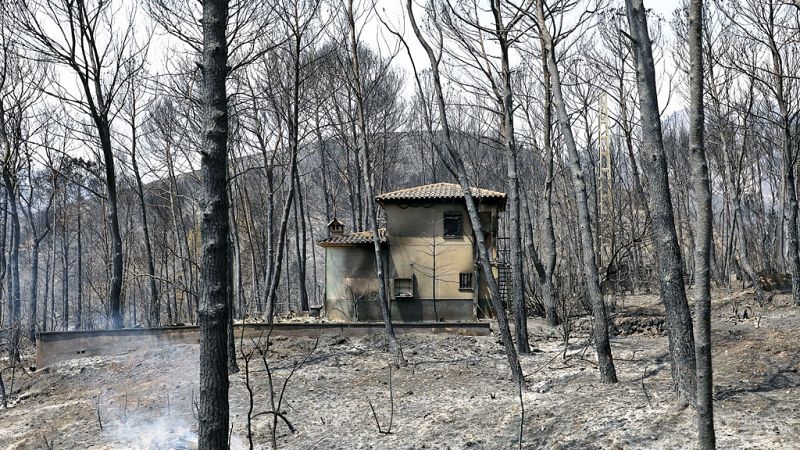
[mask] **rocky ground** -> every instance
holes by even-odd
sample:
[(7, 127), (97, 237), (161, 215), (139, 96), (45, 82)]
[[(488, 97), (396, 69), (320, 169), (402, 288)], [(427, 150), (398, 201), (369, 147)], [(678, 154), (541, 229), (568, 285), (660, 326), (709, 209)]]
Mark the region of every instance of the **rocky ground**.
[[(479, 337), (417, 335), (400, 338), (410, 365), (390, 372), (381, 337), (349, 338), (325, 336), (320, 339), (272, 337), (268, 360), (277, 397), (289, 372), (296, 368), (285, 389), (280, 410), (295, 432), (279, 419), (275, 438), (279, 448), (320, 449), (401, 448), (516, 448), (521, 423), (524, 448), (690, 448), (694, 434), (692, 409), (679, 410), (673, 402), (666, 337), (661, 334), (660, 306), (655, 296), (632, 296), (619, 303), (615, 320), (619, 333), (612, 343), (620, 383), (613, 385), (599, 384), (591, 349), (586, 347), (585, 319), (578, 320), (566, 353), (561, 335), (536, 319), (529, 322), (534, 353), (521, 357), (529, 389), (522, 395), (524, 415), (497, 336)], [(191, 448), (196, 445), (196, 421), (192, 406), (197, 397), (197, 346), (184, 345), (113, 356), (78, 359), (26, 374), (16, 374), (13, 398), (7, 409), (0, 409), (0, 448)], [(713, 321), (717, 433), (719, 448), (797, 448), (800, 441), (800, 308), (789, 306), (787, 295), (776, 296), (765, 309), (753, 304), (751, 292), (715, 293)], [(272, 416), (264, 413), (271, 410), (269, 382), (262, 358), (255, 352), (250, 360), (250, 383), (253, 394), (253, 440), (257, 447), (270, 448)], [(244, 370), (231, 378), (232, 447), (246, 448), (249, 398)], [(249, 342), (242, 349), (247, 355), (254, 347)], [(3, 373), (8, 388), (10, 372)]]

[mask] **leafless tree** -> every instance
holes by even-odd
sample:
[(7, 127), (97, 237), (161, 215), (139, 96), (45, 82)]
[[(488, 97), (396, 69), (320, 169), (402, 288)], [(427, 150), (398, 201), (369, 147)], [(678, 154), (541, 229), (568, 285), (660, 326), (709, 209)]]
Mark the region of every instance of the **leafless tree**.
[(549, 30), (550, 26), (545, 15), (544, 2), (540, 1), (536, 7), (536, 16), (542, 42), (544, 46), (543, 51), (547, 54), (549, 70), (553, 86), (553, 94), (560, 127), (570, 158), (570, 169), (577, 200), (581, 239), (581, 246), (584, 270), (584, 277), (594, 317), (594, 338), (602, 382), (617, 383), (616, 372), (613, 361), (608, 332), (608, 321), (605, 302), (599, 287), (599, 276), (595, 259), (593, 239), (587, 201), (586, 185), (566, 106), (561, 84), (560, 70), (557, 64), (553, 40)]
[(201, 157), (202, 185), (202, 214), (201, 229), (202, 243), (201, 282), (202, 288), (200, 306), (198, 312), (201, 335), (200, 368), (199, 441), (200, 449), (223, 449), (229, 447), (228, 434), (229, 413), (228, 394), (228, 324), (229, 243), (228, 162), (228, 100), (226, 88), (226, 80), (229, 69), (227, 62), (228, 50), (226, 31), (229, 11), (227, 0), (203, 0), (203, 41), (201, 62), (203, 119)]
[[(406, 9), (415, 37), (423, 47), (430, 63), (439, 122), (444, 137), (443, 142), (444, 149), (437, 145), (435, 147), (439, 156), (456, 178), (463, 191), (467, 209), (476, 244), (480, 268), (489, 289), (493, 307), (496, 315), (500, 334), (513, 377), (520, 390), (524, 389), (524, 378), (522, 370), (509, 328), (504, 306), (501, 300), (499, 288), (494, 274), (484, 238), (483, 228), (480, 219), (470, 183), (463, 160), (455, 145), (449, 123), (446, 103), (440, 75), (441, 50), (438, 54), (418, 25), (413, 10), (413, 0), (407, 0)], [(434, 15), (433, 20), (435, 31), (438, 35), (438, 41), (441, 46), (442, 33), (441, 28), (436, 26), (436, 10), (428, 12)], [(422, 87), (415, 70), (415, 76), (418, 89), (422, 91)], [(432, 124), (428, 126), (428, 133), (433, 134)], [(433, 112), (429, 112), (429, 116), (433, 116)], [(431, 120), (425, 121), (430, 124)]]
[(387, 291), (386, 274), (386, 260), (383, 253), (381, 238), (381, 231), (378, 227), (376, 204), (373, 199), (376, 195), (373, 168), (371, 164), (370, 147), (367, 132), (364, 89), (359, 54), (359, 31), (356, 24), (357, 18), (353, 0), (348, 0), (345, 11), (345, 15), (349, 30), (350, 57), (352, 74), (351, 82), (356, 101), (357, 125), (359, 138), (362, 172), (367, 197), (366, 208), (367, 217), (372, 236), (375, 258), (376, 275), (379, 281), (379, 293), (378, 300), (386, 330), (386, 334), (390, 352), (394, 358), (394, 364), (404, 367), (407, 363), (403, 355), (402, 349), (396, 337), (392, 323), (390, 305)]
[(642, 129), (643, 165), (647, 172), (650, 187), (648, 200), (650, 215), (652, 220), (661, 296), (666, 310), (666, 323), (668, 330), (670, 353), (672, 357), (672, 373), (679, 401), (689, 405), (694, 403), (696, 396), (696, 372), (695, 349), (692, 327), (692, 320), (686, 296), (680, 249), (675, 229), (673, 207), (669, 184), (658, 103), (654, 63), (646, 11), (641, 0), (626, 0), (626, 8), (637, 76)]
[(112, 328), (123, 327), (122, 303), (123, 261), (122, 235), (120, 229), (115, 157), (112, 142), (112, 126), (116, 113), (114, 106), (115, 99), (121, 94), (137, 58), (142, 50), (137, 34), (135, 8), (120, 6), (117, 2), (60, 0), (52, 2), (28, 0), (18, 2), (19, 10), (15, 12), (16, 22), (24, 38), (24, 45), (37, 54), (40, 59), (67, 68), (79, 81), (80, 91), (74, 92), (64, 84), (65, 80), (56, 83), (45, 91), (54, 99), (69, 105), (86, 114), (92, 121), (102, 154), (108, 206), (109, 224), (113, 247), (112, 258), (113, 270), (109, 295)]
[(690, 94), (689, 117), (689, 144), (691, 153), (692, 179), (697, 220), (695, 228), (695, 315), (696, 323), (695, 330), (697, 377), (698, 442), (702, 449), (715, 449), (715, 437), (713, 419), (713, 389), (711, 339), (711, 248), (713, 240), (712, 219), (713, 215), (711, 186), (706, 156), (705, 145), (703, 33), (704, 9), (702, 0), (690, 0), (688, 9), (689, 90)]

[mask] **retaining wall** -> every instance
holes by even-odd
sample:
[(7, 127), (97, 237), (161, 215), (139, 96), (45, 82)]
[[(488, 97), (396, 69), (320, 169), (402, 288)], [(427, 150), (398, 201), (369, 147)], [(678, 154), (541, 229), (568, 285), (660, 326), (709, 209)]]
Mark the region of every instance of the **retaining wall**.
[[(60, 362), (76, 358), (123, 353), (141, 349), (157, 348), (177, 344), (199, 344), (200, 336), (198, 326), (175, 326), (158, 328), (134, 328), (110, 330), (43, 332), (38, 335), (37, 344), (36, 367), (41, 368)], [(246, 338), (256, 338), (260, 335), (266, 336), (272, 327), (272, 336), (299, 336), (314, 337), (320, 334), (359, 336), (382, 333), (384, 329), (383, 323), (287, 323), (283, 324), (245, 324), (244, 334)], [(426, 333), (430, 334), (445, 333), (469, 336), (484, 336), (490, 333), (489, 322), (423, 322), (421, 323), (394, 323), (396, 334), (415, 333)], [(237, 339), (242, 335), (242, 325), (234, 325), (234, 333)]]

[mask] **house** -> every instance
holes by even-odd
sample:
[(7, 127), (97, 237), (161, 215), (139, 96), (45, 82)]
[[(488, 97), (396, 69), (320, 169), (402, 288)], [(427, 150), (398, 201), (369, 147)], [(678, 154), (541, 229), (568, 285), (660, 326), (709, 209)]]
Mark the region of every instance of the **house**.
[[(385, 193), (375, 197), (385, 214), (386, 227), (380, 230), (380, 238), (387, 269), (387, 288), (393, 321), (440, 321), (473, 320), (492, 315), (486, 283), (476, 264), (477, 251), (461, 185), (446, 183), (437, 183)], [(380, 306), (377, 301), (379, 288), (376, 272), (372, 231), (346, 233), (342, 223), (334, 218), (329, 225), (329, 237), (318, 243), (326, 249), (325, 284), (325, 313), (329, 319), (340, 321), (382, 321)], [(506, 193), (471, 187), (478, 208), (485, 239), (496, 278), (498, 274), (498, 216), (505, 209)]]

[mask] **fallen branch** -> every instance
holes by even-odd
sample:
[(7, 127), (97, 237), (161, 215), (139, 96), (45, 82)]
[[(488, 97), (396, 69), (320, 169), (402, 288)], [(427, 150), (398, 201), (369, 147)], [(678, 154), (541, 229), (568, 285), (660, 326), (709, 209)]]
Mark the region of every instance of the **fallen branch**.
[(384, 434), (391, 434), (391, 431), (393, 423), (394, 404), (393, 399), (392, 363), (388, 364), (389, 376), (390, 409), (390, 415), (388, 427), (385, 431), (382, 428), (374, 407), (372, 403), (368, 399), (368, 403), (370, 407), (379, 432), (379, 433)]
[(285, 424), (291, 433), (295, 433), (297, 431), (288, 419), (283, 413), (274, 411), (265, 411), (253, 415), (251, 418), (254, 419), (259, 416), (264, 415), (270, 414), (278, 418), (282, 419)]
[(99, 426), (99, 428), (102, 432), (103, 426), (100, 411), (100, 401), (98, 396), (98, 399), (96, 403), (96, 415)]

